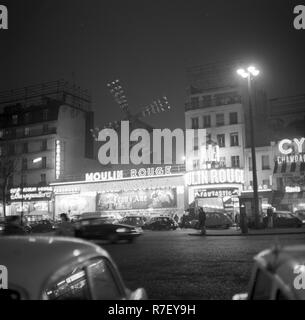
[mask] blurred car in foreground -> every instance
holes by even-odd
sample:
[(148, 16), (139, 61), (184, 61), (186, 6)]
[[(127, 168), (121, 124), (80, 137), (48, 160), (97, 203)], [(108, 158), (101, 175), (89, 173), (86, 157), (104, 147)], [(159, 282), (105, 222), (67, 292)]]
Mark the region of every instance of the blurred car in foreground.
[(296, 211), (295, 211), (293, 215), (297, 217), (298, 219), (302, 221), (302, 225), (305, 225), (305, 210), (298, 210)]
[(136, 238), (142, 234), (141, 228), (139, 228), (123, 224), (115, 223), (109, 221), (102, 218), (97, 218), (95, 219), (84, 219), (80, 220), (75, 223), (75, 236), (86, 239), (99, 240), (107, 240), (112, 243), (115, 243), (122, 240), (125, 240), (131, 243)]
[[(275, 211), (273, 215), (273, 226), (276, 228), (297, 228), (302, 227), (302, 221), (297, 217), (290, 212), (288, 211)], [(263, 223), (266, 228), (268, 224), (268, 218), (267, 216), (263, 218)]]
[(121, 223), (137, 227), (143, 227), (146, 221), (144, 217), (140, 216), (125, 216), (124, 218), (120, 220), (120, 224)]
[(40, 221), (35, 221), (35, 222), (30, 224), (31, 229), (31, 233), (39, 233), (50, 232), (55, 231), (56, 227), (54, 223), (53, 223), (49, 220), (42, 220)]
[(172, 218), (168, 217), (153, 217), (151, 220), (143, 225), (143, 229), (152, 230), (176, 230), (178, 226), (178, 224)]
[(232, 300), (305, 300), (305, 292), (302, 281), (304, 279), (305, 269), (305, 245), (280, 248), (276, 248), (263, 251), (256, 256), (249, 285), (248, 292), (234, 295)]
[(0, 260), (2, 265), (5, 265), (8, 271), (8, 289), (4, 290), (0, 290), (0, 299), (45, 300), (135, 300), (146, 299), (146, 293), (144, 289), (138, 289), (133, 292), (126, 288), (116, 266), (107, 252), (100, 247), (88, 242), (71, 238), (47, 237), (43, 236), (39, 237), (28, 236), (24, 237), (16, 236), (10, 236), (0, 238)]
[[(226, 229), (230, 228), (233, 224), (233, 222), (230, 217), (225, 214), (226, 213), (218, 212), (207, 212), (206, 215), (206, 228), (211, 229)], [(183, 225), (182, 223), (180, 227), (199, 229), (199, 220), (197, 219), (193, 219), (191, 220), (185, 220)]]

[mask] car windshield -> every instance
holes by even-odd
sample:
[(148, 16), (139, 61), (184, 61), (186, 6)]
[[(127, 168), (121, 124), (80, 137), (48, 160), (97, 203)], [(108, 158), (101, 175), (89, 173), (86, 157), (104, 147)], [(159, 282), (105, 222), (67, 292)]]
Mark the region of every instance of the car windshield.
[(301, 218), (305, 219), (305, 212), (303, 211), (298, 211), (300, 212), (296, 212), (296, 215), (300, 217)]

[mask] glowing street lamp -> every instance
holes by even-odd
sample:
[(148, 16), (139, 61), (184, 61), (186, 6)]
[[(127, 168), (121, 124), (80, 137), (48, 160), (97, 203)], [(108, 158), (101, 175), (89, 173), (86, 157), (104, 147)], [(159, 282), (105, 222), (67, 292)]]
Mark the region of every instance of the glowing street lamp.
[(257, 175), (256, 162), (255, 145), (254, 122), (252, 108), (252, 98), (251, 100), (252, 95), (251, 82), (254, 78), (258, 76), (260, 72), (255, 66), (251, 65), (246, 69), (241, 68), (237, 70), (237, 74), (243, 78), (248, 80), (248, 87), (249, 109), (250, 124), (251, 146), (252, 165), (253, 181), (253, 187), (254, 209), (255, 225), (257, 229), (259, 226), (259, 207), (258, 190)]

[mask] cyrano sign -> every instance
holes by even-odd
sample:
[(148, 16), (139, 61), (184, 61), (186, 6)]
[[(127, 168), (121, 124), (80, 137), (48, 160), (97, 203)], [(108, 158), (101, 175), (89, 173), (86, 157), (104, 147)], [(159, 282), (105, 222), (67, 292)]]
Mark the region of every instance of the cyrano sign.
[(305, 143), (305, 139), (303, 136), (302, 138), (286, 139), (281, 140), (278, 145), (279, 151), (281, 154), (281, 156), (277, 156), (277, 159), (276, 159), (279, 164), (284, 163), (292, 163), (305, 162), (305, 155), (304, 150), (305, 146), (304, 141)]
[(288, 155), (295, 152), (300, 153), (302, 153), (303, 152), (305, 139), (304, 137), (300, 138), (295, 138), (292, 140), (288, 139), (284, 139), (279, 142), (279, 149), (280, 153), (284, 155)]

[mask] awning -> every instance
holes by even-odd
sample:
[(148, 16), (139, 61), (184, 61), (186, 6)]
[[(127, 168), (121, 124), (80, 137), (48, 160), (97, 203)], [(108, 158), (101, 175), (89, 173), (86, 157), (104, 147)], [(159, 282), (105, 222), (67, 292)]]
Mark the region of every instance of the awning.
[(305, 171), (305, 162), (295, 163), (297, 162), (287, 163), (288, 162), (278, 163), (276, 160), (273, 172), (274, 174), (279, 173), (295, 173), (300, 172), (304, 173)]

